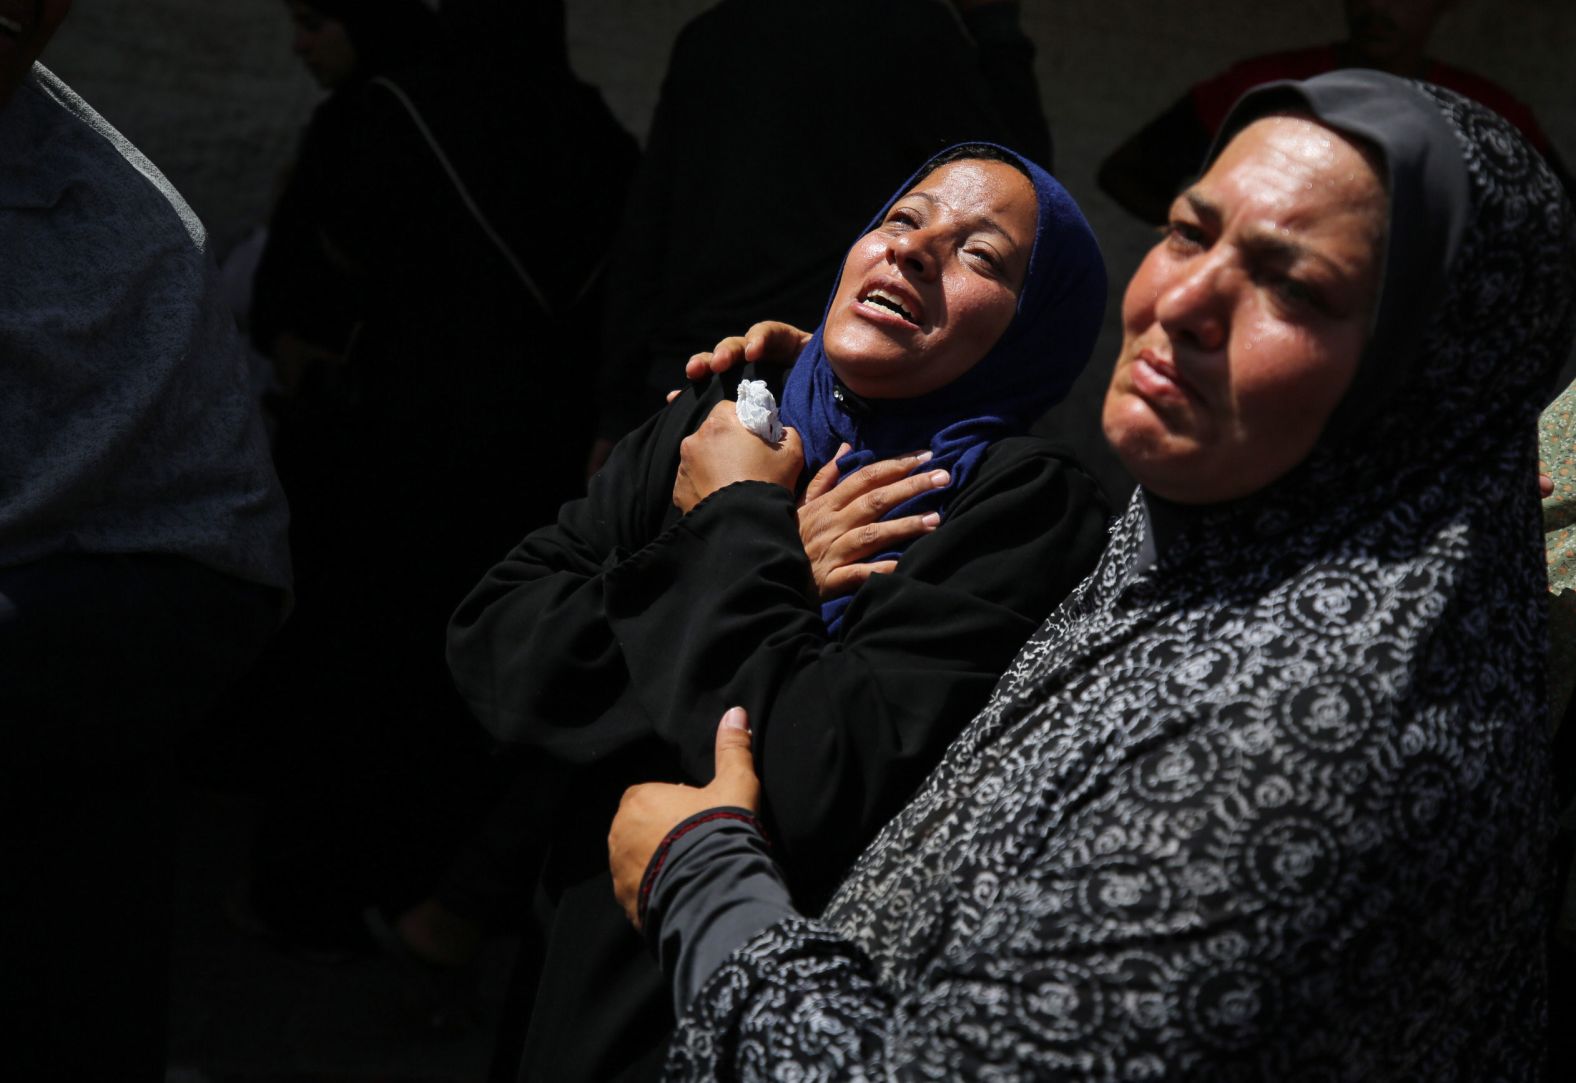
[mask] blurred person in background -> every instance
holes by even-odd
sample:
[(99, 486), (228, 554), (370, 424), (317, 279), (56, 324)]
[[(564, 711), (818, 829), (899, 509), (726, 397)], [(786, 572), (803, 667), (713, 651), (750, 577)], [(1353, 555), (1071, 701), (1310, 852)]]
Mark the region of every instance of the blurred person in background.
[(215, 696), (244, 670), (283, 617), (290, 580), (285, 503), (273, 471), (239, 341), (200, 222), (155, 166), (38, 61), (71, 0), (3, 0), (0, 4), (0, 249), (0, 353), (7, 367), (0, 394), (0, 719), (7, 745), (0, 762), (0, 1075), (4, 1080), (153, 1083), (163, 1079), (177, 750)]
[[(242, 916), (294, 943), (333, 952), (366, 948), (362, 913), (369, 902), (394, 915), (429, 895), (511, 780), (492, 761), (447, 674), (442, 641), (449, 614), (470, 586), (520, 537), (580, 490), (593, 405), (566, 336), (598, 321), (604, 261), (639, 151), (594, 90), (577, 79), (568, 63), (561, 1), (451, 0), (432, 21), (414, 16), (427, 41), (404, 66), (386, 68), (347, 88), (344, 118), (313, 169), (319, 254), (349, 286), (356, 329), (341, 360), (331, 364), (333, 391), (302, 441), (280, 426), (282, 472), (295, 505), (300, 607), (271, 662), (267, 712), (259, 719), (270, 798)], [(388, 17), (393, 5), (335, 3), (351, 42), (360, 48), (363, 26)], [(312, 50), (314, 71), (329, 64)]]
[(313, 366), (343, 359), (357, 316), (352, 283), (324, 244), (334, 210), (329, 197), (336, 185), (332, 170), (358, 121), (358, 92), (376, 75), (407, 66), (438, 46), (440, 26), (436, 14), (418, 0), (286, 0), (293, 30), (292, 51), (327, 94), (307, 125), (269, 224), (269, 236), (254, 279), (251, 325), (255, 345), (274, 360), (286, 395), (297, 392)]

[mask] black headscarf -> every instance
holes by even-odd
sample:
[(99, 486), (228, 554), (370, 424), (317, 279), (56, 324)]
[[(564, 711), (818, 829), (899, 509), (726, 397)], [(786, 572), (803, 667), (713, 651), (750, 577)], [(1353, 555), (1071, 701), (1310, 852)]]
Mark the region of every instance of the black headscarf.
[(1302, 465), (1248, 498), (1199, 511), (1146, 563), (1147, 495), (1139, 489), (1098, 568), (1034, 637), (933, 776), (860, 861), (819, 922), (789, 921), (758, 935), (703, 988), (673, 1043), (673, 1077), (726, 1077), (718, 1063), (769, 1065), (788, 1054), (806, 1077), (860, 1063), (872, 1077), (1011, 1078), (1535, 1078), (1543, 1060), (1550, 793), (1544, 698), (1544, 576), (1535, 471), (1535, 419), (1576, 326), (1576, 228), (1557, 179), (1505, 120), (1451, 92), (1371, 72), (1344, 72), (1251, 92), (1232, 113), (1229, 131), (1291, 105), (1365, 142), (1383, 158), (1391, 195), (1387, 264), (1372, 340), (1340, 410), (1362, 420), (1329, 427)]
[(442, 0), (442, 14), (454, 40), (467, 50), (519, 65), (515, 78), (529, 82), (566, 75), (570, 69), (567, 46), (564, 0)]
[(357, 52), (356, 79), (364, 79), (406, 66), (432, 50), (442, 40), (443, 28), (436, 13), (422, 0), (305, 0), (308, 6), (344, 24), (348, 35)]

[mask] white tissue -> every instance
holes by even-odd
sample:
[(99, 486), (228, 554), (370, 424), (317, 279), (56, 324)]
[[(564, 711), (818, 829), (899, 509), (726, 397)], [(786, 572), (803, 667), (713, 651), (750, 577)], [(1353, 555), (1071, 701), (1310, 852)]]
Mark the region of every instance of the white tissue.
[(784, 428), (780, 422), (775, 398), (763, 380), (742, 380), (738, 386), (735, 408), (741, 424), (749, 431), (769, 444), (776, 446), (783, 438)]

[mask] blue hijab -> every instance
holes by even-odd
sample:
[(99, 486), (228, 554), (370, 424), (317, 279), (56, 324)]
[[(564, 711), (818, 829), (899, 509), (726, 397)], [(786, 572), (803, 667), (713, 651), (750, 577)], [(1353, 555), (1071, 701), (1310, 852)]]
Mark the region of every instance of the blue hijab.
[[(1051, 175), (1014, 151), (995, 147), (1025, 167), (1038, 199), (1038, 218), (1028, 266), (1012, 322), (982, 360), (952, 383), (912, 399), (857, 400), (840, 385), (825, 355), (822, 340), (826, 317), (791, 368), (779, 412), (784, 423), (796, 429), (803, 441), (806, 478), (830, 461), (844, 441), (852, 447), (838, 462), (842, 478), (872, 462), (929, 447), (934, 457), (923, 469), (946, 469), (952, 477), (948, 486), (927, 492), (894, 507), (884, 519), (945, 510), (971, 477), (989, 445), (1023, 431), (1066, 394), (1089, 358), (1103, 317), (1106, 295), (1106, 273), (1096, 239), (1073, 199)], [(932, 170), (932, 164), (956, 147), (935, 155), (901, 187), (860, 234), (861, 238), (879, 228), (894, 204)], [(822, 604), (822, 614), (829, 632), (837, 634), (851, 594)], [(901, 548), (868, 559), (896, 559)]]

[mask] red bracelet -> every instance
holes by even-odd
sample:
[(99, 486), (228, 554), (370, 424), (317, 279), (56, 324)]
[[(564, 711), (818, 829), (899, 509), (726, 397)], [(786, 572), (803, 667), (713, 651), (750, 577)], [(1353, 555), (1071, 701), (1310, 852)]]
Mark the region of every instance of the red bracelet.
[(673, 845), (691, 831), (707, 823), (722, 819), (738, 820), (752, 827), (765, 838), (765, 832), (756, 816), (746, 810), (725, 807), (701, 811), (682, 821), (669, 831), (654, 852), (643, 875), (639, 890), (637, 905), (637, 915), (641, 929), (645, 929), (649, 897)]

